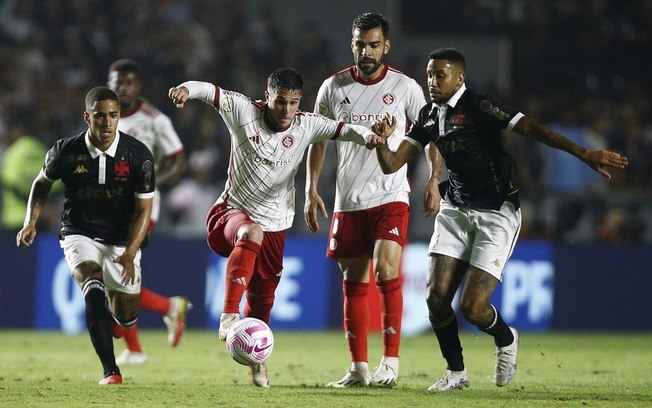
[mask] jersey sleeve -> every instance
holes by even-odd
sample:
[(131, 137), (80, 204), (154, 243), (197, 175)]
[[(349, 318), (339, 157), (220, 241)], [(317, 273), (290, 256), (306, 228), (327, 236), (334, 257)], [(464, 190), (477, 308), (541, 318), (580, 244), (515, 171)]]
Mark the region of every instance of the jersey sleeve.
[(331, 81), (326, 79), (322, 84), (318, 92), (314, 108), (314, 112), (322, 115), (328, 118), (335, 120), (334, 112), (331, 106), (332, 97), (331, 96), (331, 88), (329, 85)]
[(44, 164), (42, 169), (44, 176), (48, 179), (52, 181), (57, 180), (61, 178), (61, 171), (59, 158), (60, 156), (60, 142), (57, 142), (46, 154)]
[(375, 135), (371, 130), (366, 127), (359, 125), (355, 125), (344, 123), (341, 130), (340, 134), (336, 140), (339, 141), (348, 141), (353, 142), (360, 145), (366, 145), (368, 137)]
[(420, 109), (418, 116), (405, 136), (404, 139), (415, 146), (420, 152), (432, 141), (431, 136), (436, 121), (431, 117), (432, 115), (434, 104), (427, 104)]
[(157, 141), (165, 157), (168, 157), (177, 154), (183, 150), (183, 145), (178, 135), (173, 126), (172, 122), (168, 116), (162, 114), (157, 116), (154, 122), (155, 131), (157, 135)]
[(155, 186), (155, 175), (153, 155), (145, 145), (139, 146), (139, 151), (137, 156), (136, 169), (137, 168), (134, 187), (135, 196), (139, 198), (150, 198), (154, 196)]
[(410, 83), (408, 89), (406, 108), (406, 116), (411, 123), (413, 123), (417, 120), (420, 110), (427, 104), (422, 87), (417, 83), (414, 79), (410, 78)]
[(519, 110), (509, 105), (500, 102), (486, 95), (478, 95), (476, 101), (476, 105), (479, 112), (479, 117), (481, 121), (488, 125), (502, 129), (507, 129), (512, 121), (517, 115), (521, 115)]

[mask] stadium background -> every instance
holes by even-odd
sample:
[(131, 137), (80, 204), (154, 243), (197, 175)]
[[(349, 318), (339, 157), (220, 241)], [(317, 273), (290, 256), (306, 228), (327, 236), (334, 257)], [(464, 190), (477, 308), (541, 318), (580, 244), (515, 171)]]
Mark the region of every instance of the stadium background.
[[(192, 327), (214, 327), (219, 312), (221, 261), (210, 254), (201, 235), (201, 217), (223, 186), (229, 142), (221, 121), (209, 107), (196, 104), (177, 112), (166, 98), (167, 88), (189, 78), (208, 81), (261, 99), (268, 73), (279, 66), (292, 66), (302, 73), (307, 83), (302, 108), (310, 111), (320, 82), (331, 73), (350, 64), (350, 23), (359, 12), (376, 11), (390, 18), (392, 47), (388, 62), (414, 77), (425, 87), (426, 53), (439, 46), (455, 46), (467, 54), (469, 84), (506, 100), (586, 146), (607, 147), (628, 155), (631, 165), (607, 184), (571, 157), (531, 143), (518, 135), (507, 139), (518, 161), (524, 218), (522, 237), (496, 298), (512, 324), (531, 330), (571, 329), (652, 330), (652, 309), (647, 292), (652, 283), (648, 259), (652, 240), (652, 201), (649, 194), (652, 171), (652, 137), (648, 51), (652, 32), (652, 3), (646, 1), (619, 2), (604, 0), (567, 1), (481, 0), (463, 1), (332, 1), (327, 3), (291, 0), (282, 2), (213, 0), (175, 1), (69, 1), (5, 0), (0, 9), (0, 166), (17, 133), (35, 135), (45, 146), (82, 130), (83, 96), (90, 87), (105, 83), (109, 62), (122, 57), (135, 58), (143, 67), (144, 79), (143, 95), (171, 117), (186, 146), (191, 165), (184, 181), (201, 186), (203, 194), (189, 198), (182, 188), (166, 190), (163, 216), (143, 257), (146, 285), (165, 294), (189, 294), (196, 306), (187, 323)], [(55, 233), (61, 196), (55, 193), (35, 247), (21, 252), (14, 247), (15, 228), (4, 224), (0, 239), (0, 327), (32, 327), (78, 331), (84, 303), (61, 267)], [(283, 287), (273, 315), (274, 324), (289, 329), (323, 329), (340, 325), (340, 275), (334, 263), (323, 258), (325, 235), (309, 235), (300, 215), (295, 221), (288, 244)], [(420, 188), (425, 180), (424, 160), (411, 162), (410, 171), (413, 186), (410, 243), (404, 260), (407, 329), (416, 332), (428, 327), (422, 288), (426, 264), (424, 247), (433, 225), (421, 215)], [(304, 173), (297, 175), (297, 209), (302, 210)], [(328, 209), (332, 208), (333, 187), (321, 182)], [(143, 314), (141, 325), (160, 327), (159, 319)]]

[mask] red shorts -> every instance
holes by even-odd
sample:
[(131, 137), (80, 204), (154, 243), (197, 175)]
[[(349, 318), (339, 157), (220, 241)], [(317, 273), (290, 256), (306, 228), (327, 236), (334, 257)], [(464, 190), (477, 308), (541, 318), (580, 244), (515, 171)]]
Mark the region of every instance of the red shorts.
[(409, 218), (409, 205), (402, 202), (393, 202), (369, 209), (349, 212), (335, 212), (332, 219), (326, 256), (332, 258), (350, 258), (373, 254), (374, 245), (376, 240), (393, 240), (403, 247), (406, 242)]
[[(208, 246), (216, 253), (224, 257), (228, 257), (234, 249), (237, 238), (237, 232), (239, 227), (246, 223), (254, 223), (247, 214), (238, 209), (230, 208), (224, 203), (213, 204), (207, 215), (207, 231), (208, 235), (207, 240)], [(271, 278), (278, 280), (283, 267), (283, 257), (285, 238), (285, 231), (279, 231), (277, 232), (264, 232), (264, 237), (261, 247), (261, 251), (257, 259), (257, 265), (255, 269), (264, 277)]]

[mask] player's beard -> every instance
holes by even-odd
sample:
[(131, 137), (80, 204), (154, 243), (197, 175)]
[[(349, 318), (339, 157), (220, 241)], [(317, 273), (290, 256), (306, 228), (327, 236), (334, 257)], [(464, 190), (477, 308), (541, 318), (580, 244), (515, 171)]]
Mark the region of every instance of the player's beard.
[[(383, 57), (382, 57), (378, 60), (372, 59), (374, 60), (368, 59), (367, 61), (363, 58), (362, 58), (356, 63), (357, 67), (360, 71), (366, 75), (371, 75), (375, 73), (380, 67), (383, 62)], [(372, 66), (366, 65), (364, 65), (365, 61), (366, 63), (372, 62), (373, 60), (373, 64)]]

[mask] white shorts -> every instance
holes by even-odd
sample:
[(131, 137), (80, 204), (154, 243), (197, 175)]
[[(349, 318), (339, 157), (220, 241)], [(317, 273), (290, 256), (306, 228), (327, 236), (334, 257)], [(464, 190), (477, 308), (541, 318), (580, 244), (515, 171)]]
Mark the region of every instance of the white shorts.
[(82, 235), (69, 235), (60, 240), (60, 245), (63, 250), (65, 258), (71, 272), (81, 263), (87, 261), (93, 261), (100, 265), (103, 271), (103, 281), (106, 289), (131, 294), (139, 294), (141, 286), (141, 251), (138, 250), (134, 259), (135, 277), (135, 283), (127, 285), (121, 284), (122, 276), (122, 265), (112, 261), (124, 253), (125, 246), (107, 245)]
[(455, 258), (466, 262), (489, 273), (498, 279), (502, 281), (502, 271), (514, 248), (521, 226), (521, 213), (511, 202), (504, 202), (500, 210), (478, 210), (466, 208), (458, 208), (441, 199), (440, 210), (435, 219), (434, 230), (428, 249), (429, 254), (437, 253)]

